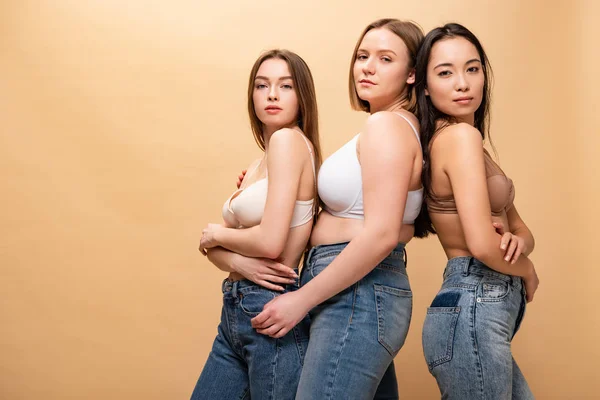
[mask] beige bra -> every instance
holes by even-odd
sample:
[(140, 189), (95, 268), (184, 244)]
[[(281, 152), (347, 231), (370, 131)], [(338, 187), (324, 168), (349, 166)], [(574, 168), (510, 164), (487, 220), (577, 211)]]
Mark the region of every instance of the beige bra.
[[(515, 196), (515, 192), (514, 185), (511, 179), (507, 177), (502, 170), (493, 160), (488, 152), (484, 149), (485, 168), (487, 181), (487, 185), (492, 215), (497, 216), (508, 210), (512, 207)], [(457, 210), (455, 200), (453, 195), (439, 197), (432, 193), (426, 199), (428, 210), (433, 213), (457, 214)]]
[[(244, 189), (239, 189), (232, 194), (225, 203), (222, 209), (222, 215), (225, 222), (230, 226), (241, 228), (246, 228), (258, 225), (261, 223), (265, 208), (268, 188), (268, 170), (267, 177), (256, 181)], [(314, 215), (314, 199), (308, 200), (296, 200), (290, 227), (291, 228), (303, 225), (310, 221)], [(307, 145), (311, 159), (314, 179), (316, 184), (316, 174), (314, 158), (309, 142), (303, 134), (301, 134)], [(251, 171), (254, 172), (258, 165)]]

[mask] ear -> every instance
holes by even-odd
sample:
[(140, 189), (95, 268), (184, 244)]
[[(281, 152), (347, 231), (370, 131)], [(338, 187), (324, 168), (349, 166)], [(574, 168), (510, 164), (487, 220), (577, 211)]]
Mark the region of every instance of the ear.
[(412, 69), (411, 69), (407, 78), (406, 83), (409, 84), (414, 84), (415, 82), (415, 72), (416, 72), (414, 68)]
[(426, 96), (429, 96), (430, 95), (428, 90), (429, 89), (425, 88), (425, 92), (424, 90)]

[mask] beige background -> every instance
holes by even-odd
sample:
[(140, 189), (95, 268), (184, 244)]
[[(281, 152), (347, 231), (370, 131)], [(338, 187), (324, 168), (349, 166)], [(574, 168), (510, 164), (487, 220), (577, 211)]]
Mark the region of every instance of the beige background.
[[(64, 0), (60, 1), (2, 0), (0, 4), (0, 343), (0, 399), (187, 399), (210, 349), (220, 314), (220, 281), (225, 277), (196, 252), (200, 229), (208, 222), (219, 222), (221, 204), (234, 187), (236, 173), (258, 155), (245, 113), (247, 75), (260, 51), (279, 46), (296, 51), (308, 62), (316, 79), (324, 154), (329, 155), (359, 129), (366, 115), (350, 111), (346, 86), (349, 58), (358, 35), (365, 25), (379, 17), (414, 18), (426, 30), (453, 19), (466, 25), (479, 36), (487, 50), (496, 75), (491, 128), (503, 167), (516, 183), (518, 209), (534, 233), (538, 244), (532, 257), (538, 269), (542, 285), (514, 342), (514, 354), (539, 399), (583, 399), (598, 393), (599, 322), (597, 300), (599, 273), (595, 261), (600, 183), (595, 172), (600, 145), (598, 107), (598, 3), (594, 1), (552, 2), (539, 0), (463, 1), (249, 1)], [(403, 399), (436, 399), (438, 391), (422, 357), (420, 336), (425, 310), (439, 286), (445, 259), (436, 238), (409, 243), (409, 270), (415, 298), (412, 326), (406, 343), (396, 361)]]

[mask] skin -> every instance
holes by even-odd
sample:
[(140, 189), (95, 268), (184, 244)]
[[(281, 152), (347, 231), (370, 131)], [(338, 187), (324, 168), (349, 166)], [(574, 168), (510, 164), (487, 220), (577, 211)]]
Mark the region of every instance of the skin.
[[(486, 180), (482, 134), (473, 126), (475, 112), (482, 102), (484, 79), (480, 58), (475, 46), (465, 39), (460, 37), (441, 40), (433, 45), (427, 71), (427, 94), (435, 107), (444, 113), (455, 118), (457, 122), (441, 129), (431, 147), (432, 189), (439, 196), (454, 196), (459, 214), (430, 213), (441, 243), (448, 258), (463, 256), (473, 256), (500, 273), (523, 277), (528, 301), (532, 301), (539, 282), (534, 266), (527, 256), (534, 250), (534, 239), (530, 231), (519, 215), (514, 205), (506, 212), (492, 218)], [(498, 233), (501, 237), (499, 244)]]
[(353, 73), (359, 97), (369, 102), (371, 114), (361, 132), (357, 145), (357, 153), (362, 170), (364, 214), (364, 220), (338, 218), (322, 210), (311, 237), (311, 245), (315, 245), (350, 241), (348, 245), (323, 272), (296, 291), (279, 296), (267, 304), (259, 315), (252, 320), (252, 325), (261, 333), (274, 337), (282, 337), (299, 322), (309, 310), (363, 278), (401, 242), (407, 243), (412, 237), (415, 228), (411, 225), (403, 225), (402, 221), (408, 190), (419, 190), (422, 158), (419, 142), (407, 122), (391, 111), (397, 111), (406, 116), (418, 127), (418, 121), (414, 116), (402, 108), (408, 84), (414, 82), (414, 71), (409, 68), (409, 54), (405, 44), (400, 38), (385, 28), (370, 30), (362, 40), (355, 58)]
[(210, 224), (204, 229), (199, 249), (207, 252), (210, 261), (220, 269), (231, 272), (230, 279), (235, 280), (246, 278), (273, 290), (284, 290), (279, 284), (291, 283), (297, 277), (292, 268), (297, 267), (311, 232), (312, 222), (290, 229), (293, 212), (296, 200), (309, 200), (313, 198), (315, 187), (312, 162), (307, 146), (296, 123), (299, 110), (298, 99), (287, 63), (280, 59), (268, 59), (263, 62), (259, 68), (255, 79), (253, 97), (255, 113), (262, 123), (266, 150), (263, 158), (254, 162), (248, 169), (254, 171), (248, 176), (242, 177), (241, 187), (244, 188), (265, 177), (268, 168), (268, 191), (262, 222), (258, 225), (244, 230), (217, 224)]

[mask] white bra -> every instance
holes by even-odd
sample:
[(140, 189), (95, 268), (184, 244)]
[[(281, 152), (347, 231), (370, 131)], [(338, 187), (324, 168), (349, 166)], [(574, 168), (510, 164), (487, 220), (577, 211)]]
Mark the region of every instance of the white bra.
[[(345, 218), (364, 219), (362, 180), (361, 168), (356, 149), (356, 145), (360, 132), (322, 163), (318, 178), (318, 187), (319, 195), (325, 206), (325, 210), (335, 216)], [(420, 211), (423, 198), (423, 188), (408, 192), (403, 219), (403, 224), (413, 224)], [(395, 113), (407, 121), (420, 143), (419, 133), (410, 120), (400, 113)]]
[[(238, 189), (227, 199), (222, 209), (222, 215), (225, 222), (230, 226), (241, 228), (246, 228), (259, 225), (264, 214), (268, 189), (268, 170), (267, 177), (256, 181), (244, 189)], [(291, 228), (303, 225), (310, 221), (314, 215), (314, 199), (308, 200), (296, 200), (290, 227)], [(305, 136), (301, 134), (307, 145), (311, 158), (314, 180), (316, 186), (316, 175), (314, 157), (310, 146)], [(258, 165), (251, 171), (254, 172)]]

